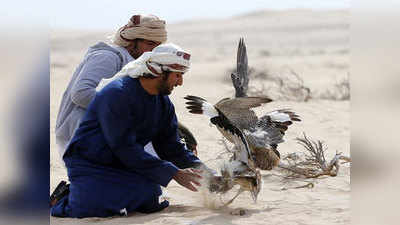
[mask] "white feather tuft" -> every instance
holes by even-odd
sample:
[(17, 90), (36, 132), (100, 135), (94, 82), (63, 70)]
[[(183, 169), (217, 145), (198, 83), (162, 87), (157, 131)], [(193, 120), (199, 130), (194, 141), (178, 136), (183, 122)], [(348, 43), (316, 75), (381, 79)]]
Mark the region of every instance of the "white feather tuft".
[(288, 114), (279, 112), (278, 111), (274, 111), (266, 115), (270, 116), (271, 120), (278, 122), (282, 122), (291, 121), (291, 120)]
[(218, 116), (219, 116), (218, 112), (213, 105), (209, 103), (204, 101), (202, 104), (202, 106), (203, 114), (204, 114), (210, 117), (211, 118)]
[(254, 132), (251, 132), (247, 130), (244, 130), (244, 132), (247, 136), (250, 135), (256, 138), (263, 139), (264, 139), (265, 136), (268, 136), (268, 132), (264, 131), (262, 128), (258, 127)]

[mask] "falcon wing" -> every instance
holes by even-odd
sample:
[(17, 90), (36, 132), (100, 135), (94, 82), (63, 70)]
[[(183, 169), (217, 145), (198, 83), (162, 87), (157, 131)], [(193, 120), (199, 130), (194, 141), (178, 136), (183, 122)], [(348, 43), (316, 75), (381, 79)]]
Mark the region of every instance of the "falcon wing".
[(217, 109), (218, 113), (219, 111), (219, 116), (211, 119), (211, 122), (216, 125), (223, 129), (231, 134), (231, 137), (234, 143), (236, 148), (234, 158), (237, 162), (238, 161), (245, 163), (248, 167), (253, 168), (254, 168), (254, 160), (253, 160), (249, 145), (244, 135), (240, 129), (233, 124), (232, 123), (221, 111)]
[(291, 111), (287, 109), (279, 109), (281, 110), (276, 110), (268, 113), (261, 117), (257, 123), (255, 131), (246, 133), (250, 139), (251, 143), (255, 143), (256, 145), (261, 146), (269, 145), (276, 148), (276, 145), (284, 141), (283, 138), (288, 127), (295, 121), (301, 121), (298, 115)]
[(278, 109), (280, 110), (275, 110), (266, 114), (260, 118), (258, 126), (263, 127), (263, 128), (272, 127), (276, 128), (280, 130), (283, 135), (285, 132), (291, 124), (295, 121), (299, 122), (301, 120), (297, 114), (293, 112), (288, 109)]
[(243, 38), (241, 38), (239, 42), (238, 50), (237, 55), (237, 73), (239, 77), (243, 80), (243, 87), (245, 87), (246, 92), (247, 90), (249, 80), (248, 75), (248, 60), (246, 47)]
[(227, 98), (220, 101), (215, 105), (215, 108), (218, 108), (234, 125), (243, 130), (246, 129), (250, 129), (250, 127), (254, 127), (257, 123), (258, 119), (255, 113), (251, 108), (254, 108), (260, 106), (265, 103), (273, 101), (267, 97), (242, 97), (240, 98), (235, 98), (231, 99)]
[(245, 109), (249, 110), (249, 109), (261, 106), (263, 104), (268, 103), (272, 101), (273, 100), (266, 96), (262, 96), (260, 97), (242, 97), (230, 99), (231, 98), (225, 98), (219, 101), (215, 106), (220, 109), (225, 111), (226, 110)]
[(200, 97), (187, 95), (189, 96), (183, 97), (189, 102), (186, 102), (189, 112), (197, 114), (203, 114), (207, 115), (211, 117), (210, 121), (219, 128), (223, 130), (227, 134), (228, 134), (233, 141), (235, 145), (237, 150), (235, 153), (235, 160), (242, 162), (252, 168), (254, 168), (253, 164), (254, 165), (252, 157), (249, 146), (245, 137), (241, 130), (231, 122), (229, 118), (218, 108), (213, 106), (204, 99)]
[(199, 114), (204, 114), (210, 117), (211, 118), (218, 116), (219, 114), (215, 107), (204, 99), (200, 97), (189, 95), (185, 96), (184, 99), (189, 100), (185, 103), (187, 104), (186, 108), (190, 110), (189, 111), (190, 113)]
[(237, 56), (237, 70), (236, 74), (231, 74), (231, 79), (236, 92), (234, 97), (243, 97), (247, 96), (248, 85), (249, 81), (248, 72), (248, 61), (246, 47), (244, 43), (244, 39), (240, 38), (238, 47)]

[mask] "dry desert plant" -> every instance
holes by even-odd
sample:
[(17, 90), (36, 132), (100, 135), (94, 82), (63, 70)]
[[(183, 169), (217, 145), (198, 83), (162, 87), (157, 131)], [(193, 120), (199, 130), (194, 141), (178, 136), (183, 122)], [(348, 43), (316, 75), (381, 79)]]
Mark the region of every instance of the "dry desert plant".
[[(267, 88), (265, 83), (262, 82), (260, 87), (251, 86), (248, 91), (251, 96), (258, 96), (265, 95), (273, 97), (273, 99), (277, 100), (294, 101), (299, 101), (306, 102), (312, 98), (311, 91), (309, 87), (305, 86), (303, 79), (292, 69), (288, 69), (288, 72), (286, 73), (279, 74), (279, 76), (268, 74), (267, 79), (261, 79), (270, 81)], [(263, 74), (258, 72), (257, 74)]]
[(336, 152), (335, 156), (329, 161), (326, 160), (325, 152), (326, 148), (321, 140), (314, 141), (307, 137), (305, 133), (303, 133), (303, 137), (299, 138), (296, 138), (297, 141), (305, 150), (302, 155), (298, 153), (291, 153), (283, 157), (278, 167), (283, 170), (286, 174), (285, 178), (289, 179), (292, 178), (315, 178), (326, 175), (331, 176), (337, 176), (340, 166), (339, 164), (340, 160), (347, 162), (351, 162), (350, 157), (344, 156), (340, 152)]
[(319, 98), (324, 99), (334, 100), (341, 101), (346, 100), (350, 100), (350, 88), (349, 75), (347, 75), (347, 76), (340, 80), (336, 82), (332, 89), (329, 89), (325, 92), (321, 94), (320, 94)]
[[(290, 68), (287, 68), (286, 71), (276, 75), (267, 70), (257, 70), (254, 68), (249, 68), (249, 76), (251, 80), (248, 91), (248, 96), (268, 96), (275, 100), (306, 102), (312, 99), (321, 99), (339, 101), (343, 101), (350, 100), (350, 88), (349, 75), (335, 82), (333, 86), (322, 93), (312, 91), (310, 87), (306, 86), (303, 79), (297, 72)], [(223, 82), (232, 82), (227, 79)]]

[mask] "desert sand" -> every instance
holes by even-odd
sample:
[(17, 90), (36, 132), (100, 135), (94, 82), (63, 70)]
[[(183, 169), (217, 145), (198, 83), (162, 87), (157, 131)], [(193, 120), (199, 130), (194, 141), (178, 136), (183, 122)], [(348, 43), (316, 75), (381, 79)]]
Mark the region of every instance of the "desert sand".
[[(179, 45), (192, 54), (192, 68), (184, 77), (184, 85), (175, 89), (170, 97), (174, 103), (179, 120), (191, 128), (199, 143), (198, 150), (200, 159), (214, 169), (218, 168), (216, 157), (225, 150), (220, 141), (222, 137), (205, 116), (193, 115), (186, 111), (183, 97), (188, 94), (200, 96), (213, 103), (224, 97), (233, 97), (234, 91), (230, 79), (230, 71), (235, 68), (237, 45), (240, 37), (244, 37), (247, 48), (249, 65), (258, 75), (250, 78), (250, 91), (255, 94), (260, 93), (271, 96), (275, 101), (257, 109), (257, 113), (267, 112), (279, 108), (290, 108), (301, 116), (302, 122), (292, 125), (286, 133), (285, 142), (278, 146), (282, 155), (293, 152), (299, 152), (304, 149), (295, 141), (295, 137), (301, 137), (304, 132), (314, 140), (323, 140), (327, 148), (326, 152), (329, 159), (338, 151), (350, 157), (350, 101), (338, 88), (338, 83), (348, 81), (349, 71), (349, 11), (325, 11), (291, 10), (289, 11), (261, 11), (218, 20), (203, 20), (189, 21), (168, 25), (169, 41)], [(171, 206), (162, 212), (149, 215), (134, 213), (125, 217), (76, 219), (50, 217), (51, 224), (167, 224), (350, 224), (350, 164), (342, 164), (338, 176), (313, 179), (299, 179), (285, 182), (277, 170), (262, 172), (264, 184), (255, 205), (248, 193), (243, 193), (228, 207), (213, 209), (204, 204), (203, 194), (188, 191), (172, 180), (166, 190)], [(99, 31), (63, 30), (53, 29), (51, 35), (51, 131), (51, 165), (50, 190), (52, 191), (59, 182), (67, 179), (66, 171), (60, 158), (56, 147), (54, 129), (59, 105), (64, 91), (75, 68), (79, 63), (89, 46), (103, 40), (114, 31)], [(287, 91), (277, 88), (273, 78), (286, 76), (295, 72), (302, 81), (302, 85), (310, 90), (310, 99), (306, 102), (297, 91)], [(315, 183), (313, 188), (293, 188), (309, 182)], [(241, 216), (230, 214), (237, 209), (244, 209), (246, 214)]]

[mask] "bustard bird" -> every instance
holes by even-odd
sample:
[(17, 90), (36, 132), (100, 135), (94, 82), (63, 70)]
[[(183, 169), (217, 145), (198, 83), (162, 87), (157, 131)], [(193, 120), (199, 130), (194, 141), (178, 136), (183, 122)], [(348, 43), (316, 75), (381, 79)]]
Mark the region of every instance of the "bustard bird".
[[(185, 99), (190, 100), (186, 103), (190, 113), (203, 114), (203, 106), (209, 107), (214, 107), (223, 112), (232, 123), (244, 132), (249, 145), (257, 167), (264, 170), (270, 170), (279, 164), (280, 156), (276, 146), (283, 141), (283, 137), (286, 131), (293, 121), (300, 121), (299, 116), (287, 109), (281, 109), (270, 112), (259, 118), (256, 115), (256, 113), (250, 109), (272, 101), (271, 99), (265, 96), (255, 97), (247, 97), (247, 93), (249, 80), (248, 67), (248, 63), (246, 47), (243, 38), (240, 37), (237, 54), (237, 66), (236, 73), (231, 74), (232, 83), (235, 89), (235, 99), (225, 98), (221, 100), (213, 106), (204, 99), (194, 96), (186, 96)], [(218, 130), (233, 144), (232, 138), (217, 126)]]
[(250, 192), (252, 198), (256, 203), (259, 192), (260, 193), (262, 186), (262, 180), (260, 170), (256, 168), (251, 169), (249, 166), (247, 171), (243, 171), (242, 174), (234, 175), (237, 170), (236, 166), (238, 161), (234, 161), (227, 165), (221, 171), (221, 176), (214, 176), (210, 178), (209, 185), (209, 189), (211, 192), (220, 193), (224, 194), (230, 190), (236, 185), (240, 186), (239, 190), (233, 198), (224, 204), (225, 206), (231, 204), (239, 195), (245, 191)]
[(242, 192), (249, 191), (254, 201), (257, 202), (257, 197), (261, 189), (262, 181), (260, 171), (256, 167), (249, 145), (245, 136), (239, 128), (234, 125), (222, 111), (214, 107), (210, 104), (205, 103), (204, 108), (204, 112), (212, 117), (211, 122), (217, 126), (220, 130), (220, 131), (225, 133), (235, 145), (235, 147), (231, 161), (226, 164), (221, 170), (221, 176), (211, 176), (209, 182), (209, 190), (212, 192), (221, 193), (225, 193), (230, 190), (236, 185), (239, 185), (240, 187), (236, 195), (229, 201), (225, 205), (232, 203)]

